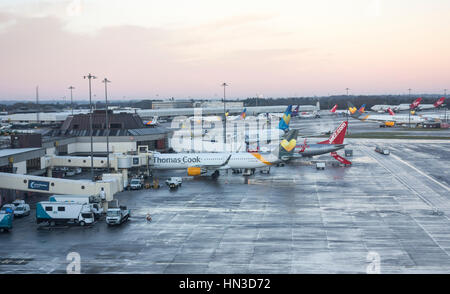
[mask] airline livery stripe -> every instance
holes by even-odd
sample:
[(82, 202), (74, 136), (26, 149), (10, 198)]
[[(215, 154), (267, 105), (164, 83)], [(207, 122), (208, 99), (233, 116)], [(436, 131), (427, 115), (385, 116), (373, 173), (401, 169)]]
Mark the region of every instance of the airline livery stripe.
[(267, 165), (272, 165), (272, 163), (267, 161), (263, 158), (261, 154), (257, 153), (249, 153), (251, 154), (260, 161)]

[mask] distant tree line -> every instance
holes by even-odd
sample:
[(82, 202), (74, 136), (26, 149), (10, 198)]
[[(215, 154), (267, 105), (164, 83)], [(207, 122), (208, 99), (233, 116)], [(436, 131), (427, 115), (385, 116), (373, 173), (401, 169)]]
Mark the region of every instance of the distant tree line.
[[(231, 99), (226, 101), (236, 101), (243, 102), (245, 107), (258, 106), (289, 105), (315, 105), (319, 101), (321, 109), (330, 109), (337, 103), (339, 109), (346, 109), (348, 100), (357, 107), (365, 103), (368, 109), (374, 105), (379, 104), (389, 104), (396, 105), (404, 103), (410, 103), (418, 97), (422, 97), (422, 104), (432, 104), (443, 95), (413, 95), (409, 96), (405, 95), (335, 95), (337, 96), (315, 97), (297, 97), (275, 98), (262, 98), (250, 97), (243, 100), (235, 100)], [(14, 112), (34, 112), (37, 110), (45, 112), (49, 112), (60, 111), (71, 108), (71, 102), (41, 103), (37, 106), (34, 102), (19, 102), (12, 104), (0, 104), (1, 111)], [(152, 103), (156, 101), (163, 101), (161, 100), (154, 100), (145, 99), (141, 100), (131, 100), (133, 101), (115, 100), (109, 101), (109, 106), (130, 107), (144, 109), (152, 109)], [(74, 109), (89, 108), (88, 102), (84, 101), (80, 102), (78, 101), (74, 103)], [(94, 108), (99, 109), (105, 109), (105, 101), (94, 101)], [(450, 102), (446, 101), (446, 107), (449, 108)], [(194, 102), (193, 98), (190, 102)]]

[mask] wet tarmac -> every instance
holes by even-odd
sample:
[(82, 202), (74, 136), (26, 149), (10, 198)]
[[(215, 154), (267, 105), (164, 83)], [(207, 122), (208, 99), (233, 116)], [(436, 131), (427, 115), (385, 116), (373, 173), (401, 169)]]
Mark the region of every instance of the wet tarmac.
[[(325, 170), (316, 170), (314, 166), (304, 162), (295, 163), (282, 167), (273, 167), (269, 175), (257, 173), (250, 177), (224, 172), (216, 182), (206, 178), (187, 178), (184, 171), (158, 173), (162, 187), (157, 190), (125, 191), (114, 196), (131, 210), (131, 220), (118, 227), (108, 227), (103, 219), (90, 228), (66, 227), (50, 230), (39, 229), (35, 222), (34, 203), (30, 217), (16, 218), (12, 232), (0, 234), (0, 273), (65, 273), (69, 262), (65, 259), (71, 251), (81, 254), (81, 273), (365, 273), (372, 268), (374, 256), (380, 260), (379, 267), (381, 273), (450, 273), (450, 190), (449, 185), (450, 141), (426, 141), (394, 140), (384, 144), (392, 150), (388, 156), (375, 153), (373, 140), (352, 139), (348, 148), (353, 150), (352, 167), (332, 167), (333, 160), (328, 154), (317, 158), (329, 162)], [(183, 186), (172, 192), (162, 183), (165, 178), (178, 175), (184, 177)], [(145, 219), (147, 212), (152, 215), (153, 221), (148, 223)]]

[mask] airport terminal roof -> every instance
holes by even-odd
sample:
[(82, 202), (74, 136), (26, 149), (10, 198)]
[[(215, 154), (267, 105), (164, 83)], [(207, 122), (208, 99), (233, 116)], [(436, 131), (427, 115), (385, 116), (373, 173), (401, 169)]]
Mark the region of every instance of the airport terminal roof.
[(17, 148), (15, 149), (1, 149), (0, 152), (0, 157), (10, 156), (13, 155), (27, 152), (32, 151), (38, 150), (42, 148)]

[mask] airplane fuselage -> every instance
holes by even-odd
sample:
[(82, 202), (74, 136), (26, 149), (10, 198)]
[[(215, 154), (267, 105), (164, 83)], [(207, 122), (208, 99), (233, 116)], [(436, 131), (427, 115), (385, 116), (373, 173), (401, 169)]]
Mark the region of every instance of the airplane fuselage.
[[(279, 159), (274, 155), (270, 153), (255, 153), (240, 152), (236, 153), (181, 153), (159, 154), (154, 154), (154, 160), (152, 168), (155, 169), (186, 169), (192, 167), (196, 167), (216, 169), (226, 169), (259, 168), (279, 162)], [(230, 155), (232, 155), (226, 165), (222, 166)]]
[(294, 152), (295, 155), (299, 155), (303, 157), (308, 157), (320, 155), (329, 153), (337, 151), (344, 148), (346, 144), (307, 144), (306, 148), (304, 148), (304, 145), (297, 146)]

